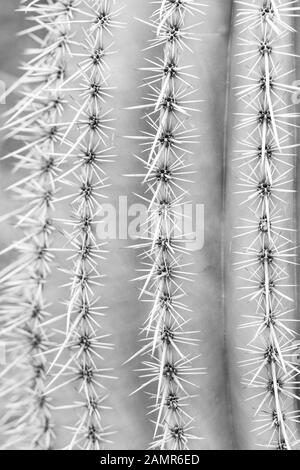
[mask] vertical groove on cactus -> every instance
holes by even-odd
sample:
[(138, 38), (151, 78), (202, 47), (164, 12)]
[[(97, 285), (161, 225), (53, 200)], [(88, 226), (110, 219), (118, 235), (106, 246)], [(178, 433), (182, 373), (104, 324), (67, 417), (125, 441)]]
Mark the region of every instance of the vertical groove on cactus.
[(252, 313), (243, 314), (245, 321), (240, 328), (251, 331), (251, 341), (239, 349), (247, 355), (240, 365), (246, 368), (243, 382), (251, 389), (250, 399), (255, 409), (254, 428), (257, 444), (264, 448), (292, 450), (296, 444), (296, 425), (300, 416), (297, 406), (299, 395), (297, 391), (299, 368), (297, 357), (297, 333), (294, 323), (294, 271), (296, 251), (293, 223), (286, 208), (293, 204), (294, 181), (294, 132), (297, 126), (294, 121), (299, 115), (293, 112), (292, 94), (297, 90), (290, 82), (293, 72), (293, 60), (292, 35), (294, 31), (292, 20), (297, 14), (298, 8), (295, 3), (276, 0), (256, 0), (245, 2), (236, 0), (237, 10), (236, 23), (239, 28), (239, 47), (238, 58), (240, 73), (238, 77), (237, 96), (238, 117), (237, 131), (239, 138), (236, 161), (239, 169), (238, 196), (241, 200), (240, 206), (245, 209), (237, 229), (235, 269), (240, 273), (242, 295), (241, 300), (246, 301), (252, 305)]
[(194, 90), (188, 83), (189, 78), (194, 77), (190, 73), (190, 66), (183, 65), (182, 54), (185, 50), (191, 51), (189, 41), (196, 38), (192, 32), (192, 27), (187, 25), (186, 19), (188, 15), (202, 15), (202, 5), (192, 0), (167, 0), (161, 2), (149, 22), (142, 21), (154, 29), (156, 37), (150, 40), (148, 51), (158, 47), (163, 53), (163, 58), (148, 60), (149, 66), (145, 69), (150, 75), (146, 82), (149, 92), (145, 98), (146, 104), (135, 107), (146, 110), (145, 120), (150, 130), (139, 137), (146, 159), (138, 157), (145, 167), (145, 173), (141, 175), (146, 186), (146, 194), (140, 198), (148, 205), (148, 218), (141, 241), (136, 247), (142, 251), (140, 256), (143, 261), (143, 267), (137, 280), (143, 283), (139, 299), (150, 304), (151, 308), (143, 329), (145, 336), (144, 345), (134, 357), (138, 355), (151, 357), (144, 361), (140, 373), (145, 382), (134, 393), (150, 386), (156, 387), (156, 392), (147, 392), (152, 402), (149, 413), (151, 417), (156, 414), (155, 422), (154, 439), (149, 448), (172, 449), (188, 449), (190, 440), (199, 439), (193, 432), (193, 418), (189, 415), (187, 407), (192, 397), (188, 391), (189, 386), (194, 385), (189, 377), (203, 373), (203, 369), (193, 366), (199, 356), (194, 356), (187, 352), (189, 348), (198, 346), (197, 331), (186, 331), (188, 307), (184, 305), (183, 300), (186, 294), (184, 284), (192, 280), (188, 268), (191, 263), (185, 263), (184, 258), (188, 253), (185, 236), (178, 231), (178, 215), (186, 199), (188, 192), (182, 185), (190, 183), (191, 165), (185, 161), (193, 153), (187, 148), (192, 144), (196, 143), (199, 136), (194, 131), (187, 128), (186, 123), (191, 113), (197, 110), (198, 100), (193, 99)]
[(13, 91), (21, 89), (21, 99), (9, 112), (3, 130), (11, 137), (22, 142), (22, 146), (4, 158), (13, 157), (17, 160), (16, 169), (22, 171), (22, 178), (8, 188), (14, 191), (22, 203), (22, 208), (13, 214), (17, 219), (16, 228), (22, 230), (24, 236), (3, 251), (17, 250), (20, 254), (19, 258), (1, 272), (0, 278), (4, 293), (2, 297), (5, 306), (1, 309), (3, 325), (2, 334), (5, 338), (10, 359), (7, 366), (1, 373), (1, 397), (6, 396), (8, 411), (1, 421), (2, 432), (7, 436), (6, 447), (51, 449), (54, 437), (51, 420), (51, 405), (48, 397), (45, 393), (46, 367), (45, 351), (50, 344), (48, 329), (42, 325), (49, 315), (48, 311), (49, 305), (45, 296), (45, 286), (51, 272), (52, 259), (51, 244), (54, 227), (52, 218), (56, 188), (55, 180), (58, 174), (57, 160), (55, 150), (59, 137), (57, 123), (60, 119), (65, 104), (59, 90), (64, 74), (65, 60), (69, 37), (69, 21), (72, 10), (71, 2), (60, 1), (45, 3), (34, 1), (21, 8), (34, 23), (21, 34), (27, 34), (37, 45), (26, 52), (33, 57), (22, 66), (24, 73), (20, 80), (7, 91), (7, 95)]
[[(53, 376), (47, 388), (49, 394), (73, 383), (76, 387), (77, 401), (71, 405), (78, 413), (78, 421), (69, 429), (73, 436), (67, 446), (69, 450), (75, 449), (98, 450), (110, 442), (109, 437), (113, 432), (103, 423), (102, 414), (109, 407), (104, 403), (107, 397), (104, 393), (106, 379), (111, 377), (109, 368), (99, 368), (99, 362), (104, 361), (104, 351), (112, 349), (112, 344), (107, 342), (108, 334), (99, 334), (101, 327), (99, 322), (104, 313), (97, 293), (102, 286), (101, 262), (104, 258), (105, 251), (102, 243), (97, 242), (96, 231), (102, 202), (105, 197), (105, 189), (108, 185), (104, 166), (113, 160), (110, 143), (112, 131), (111, 124), (113, 120), (107, 104), (110, 95), (108, 58), (112, 53), (112, 38), (114, 29), (121, 26), (118, 18), (120, 9), (113, 10), (113, 2), (108, 0), (77, 2), (75, 22), (79, 22), (83, 27), (79, 44), (70, 56), (77, 61), (75, 71), (62, 83), (62, 89), (65, 94), (74, 97), (70, 107), (72, 113), (70, 121), (62, 123), (63, 133), (61, 141), (66, 149), (61, 155), (60, 166), (64, 170), (59, 178), (71, 190), (57, 200), (64, 201), (71, 201), (72, 215), (70, 219), (61, 221), (70, 229), (66, 231), (67, 248), (61, 248), (70, 254), (71, 270), (64, 270), (70, 277), (70, 297), (67, 303), (66, 326), (61, 344), (55, 350), (55, 357), (49, 369)], [(67, 349), (70, 353), (68, 360), (60, 361)], [(64, 410), (70, 408), (71, 404), (61, 406), (57, 409)]]

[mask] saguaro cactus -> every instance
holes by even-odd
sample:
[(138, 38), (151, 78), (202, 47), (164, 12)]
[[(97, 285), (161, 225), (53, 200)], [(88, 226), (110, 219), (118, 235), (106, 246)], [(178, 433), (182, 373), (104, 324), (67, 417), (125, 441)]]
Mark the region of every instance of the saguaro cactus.
[[(16, 95), (18, 100), (4, 115), (2, 130), (9, 148), (1, 162), (8, 188), (16, 196), (13, 211), (1, 217), (4, 236), (14, 222), (14, 234), (2, 249), (0, 345), (5, 344), (7, 362), (0, 370), (0, 445), (6, 449), (85, 449), (144, 448), (168, 450), (209, 449), (299, 449), (299, 353), (297, 300), (297, 138), (297, 25), (300, 8), (298, 0), (211, 0), (205, 5), (197, 0), (164, 0), (156, 2), (99, 0), (15, 0), (16, 6), (29, 22), (21, 34), (29, 44), (21, 76), (1, 98)], [(145, 215), (134, 219), (135, 234), (128, 229), (128, 218), (140, 210)], [(20, 176), (17, 181), (9, 166), (11, 159)]]
[[(106, 179), (102, 164), (111, 160), (108, 150), (109, 112), (103, 109), (109, 92), (106, 56), (110, 54), (105, 35), (119, 25), (108, 1), (98, 3), (90, 2), (60, 1), (48, 4), (35, 2), (24, 9), (32, 14), (37, 24), (25, 32), (34, 34), (41, 29), (46, 31), (44, 40), (35, 37), (41, 48), (30, 50), (35, 56), (26, 66), (26, 74), (18, 83), (27, 87), (34, 83), (33, 91), (25, 89), (24, 100), (9, 112), (12, 116), (4, 128), (12, 128), (11, 134), (25, 140), (26, 144), (8, 156), (16, 156), (29, 174), (11, 187), (30, 202), (17, 221), (25, 229), (25, 238), (6, 249), (20, 248), (21, 259), (4, 270), (2, 279), (7, 285), (6, 295), (10, 304), (4, 311), (7, 317), (3, 334), (9, 334), (13, 360), (1, 374), (8, 374), (14, 365), (21, 369), (21, 376), (14, 374), (15, 385), (4, 382), (3, 393), (7, 394), (16, 390), (17, 395), (13, 399), (14, 405), (7, 417), (8, 432), (13, 434), (12, 444), (24, 442), (46, 449), (52, 446), (53, 432), (51, 427), (48, 397), (55, 390), (73, 382), (79, 382), (79, 392), (85, 396), (73, 405), (74, 409), (82, 407), (82, 416), (76, 426), (69, 448), (76, 446), (99, 449), (108, 433), (100, 421), (100, 412), (103, 408), (102, 380), (107, 374), (95, 364), (102, 359), (100, 349), (111, 349), (111, 344), (103, 340), (109, 335), (100, 334), (99, 318), (102, 314), (94, 289), (100, 286), (101, 275), (97, 263), (103, 256), (102, 244), (96, 241), (94, 228)], [(47, 318), (44, 288), (54, 251), (62, 249), (50, 247), (50, 240), (53, 229), (52, 213), (54, 204), (70, 198), (74, 209), (71, 220), (54, 220), (72, 227), (72, 232), (66, 234), (69, 248), (61, 248), (72, 254), (71, 285), (70, 300), (67, 304), (66, 329), (61, 346), (52, 348), (45, 334), (61, 317)], [(67, 105), (72, 109), (79, 101), (79, 108), (71, 122), (66, 122), (62, 115), (66, 101), (61, 97), (68, 93)], [(54, 190), (63, 181), (73, 188), (70, 194), (57, 197)], [(80, 42), (74, 40), (78, 22), (85, 25)], [(71, 358), (65, 363), (58, 362), (65, 349), (71, 349)], [(28, 397), (20, 398), (20, 383), (28, 386)], [(75, 72), (69, 62), (73, 56), (79, 59)], [(55, 367), (55, 373), (45, 388), (45, 378)], [(74, 142), (69, 137), (75, 127), (80, 129), (79, 138), (73, 133)], [(47, 358), (54, 352), (54, 360), (46, 361), (44, 354), (47, 347)], [(31, 423), (32, 434), (23, 431)], [(63, 382), (55, 384), (63, 376)], [(11, 415), (16, 416), (11, 422)]]

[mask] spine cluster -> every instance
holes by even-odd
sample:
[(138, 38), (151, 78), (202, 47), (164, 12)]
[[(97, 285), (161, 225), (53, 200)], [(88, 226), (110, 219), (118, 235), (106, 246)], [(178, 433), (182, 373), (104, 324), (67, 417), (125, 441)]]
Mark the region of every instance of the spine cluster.
[(145, 98), (145, 104), (137, 107), (146, 110), (145, 121), (149, 129), (140, 136), (142, 148), (142, 162), (146, 171), (141, 175), (147, 190), (142, 199), (148, 206), (148, 218), (143, 235), (137, 247), (141, 252), (140, 256), (144, 266), (138, 279), (143, 283), (140, 295), (141, 300), (152, 305), (143, 330), (145, 336), (144, 345), (138, 354), (150, 357), (142, 363), (141, 376), (145, 381), (138, 390), (151, 386), (149, 396), (153, 402), (150, 406), (150, 416), (156, 416), (155, 421), (154, 439), (150, 447), (155, 448), (180, 450), (189, 448), (189, 441), (198, 437), (193, 434), (192, 418), (189, 414), (187, 407), (192, 397), (188, 391), (190, 385), (194, 385), (189, 377), (202, 373), (202, 369), (192, 366), (199, 356), (188, 353), (190, 347), (198, 347), (198, 340), (194, 331), (188, 331), (189, 311), (183, 300), (186, 294), (184, 284), (191, 281), (189, 270), (190, 263), (185, 263), (184, 259), (188, 252), (185, 235), (177, 230), (178, 214), (186, 199), (188, 194), (183, 185), (189, 182), (191, 164), (185, 161), (193, 155), (189, 147), (197, 142), (198, 135), (185, 126), (191, 114), (198, 107), (197, 100), (193, 99), (194, 89), (188, 82), (193, 77), (190, 73), (190, 66), (184, 64), (182, 57), (184, 51), (191, 51), (189, 43), (194, 37), (186, 21), (187, 16), (200, 15), (203, 6), (192, 0), (164, 0), (154, 13), (148, 25), (153, 28), (155, 35), (147, 49), (151, 51), (155, 48), (163, 52), (162, 58), (148, 60), (149, 66), (145, 69), (149, 74), (145, 84), (149, 91)]
[(238, 77), (244, 84), (238, 87), (237, 96), (245, 112), (238, 114), (239, 122), (237, 128), (247, 136), (239, 144), (237, 160), (240, 168), (239, 189), (238, 193), (242, 198), (241, 206), (245, 207), (245, 213), (238, 230), (237, 238), (244, 240), (242, 248), (237, 254), (239, 260), (235, 264), (236, 269), (241, 273), (244, 293), (242, 299), (253, 304), (253, 314), (247, 315), (242, 328), (251, 329), (253, 336), (248, 345), (241, 348), (248, 357), (240, 363), (246, 368), (244, 382), (252, 392), (250, 397), (255, 403), (255, 431), (260, 446), (273, 449), (292, 450), (296, 444), (296, 425), (300, 416), (297, 410), (299, 365), (297, 359), (297, 335), (293, 323), (294, 297), (295, 293), (293, 284), (296, 249), (294, 240), (292, 220), (288, 214), (289, 206), (293, 200), (295, 167), (293, 132), (297, 126), (294, 121), (298, 115), (293, 112), (292, 94), (297, 90), (289, 81), (293, 72), (291, 38), (293, 31), (291, 20), (298, 12), (294, 2), (289, 3), (270, 0), (256, 0), (252, 2), (236, 1), (238, 7), (237, 24), (240, 29), (240, 45), (242, 50), (238, 55), (240, 66), (246, 68), (247, 73)]
[(7, 436), (7, 447), (51, 449), (54, 437), (51, 420), (51, 407), (48, 396), (45, 392), (46, 368), (45, 350), (49, 347), (50, 342), (48, 329), (43, 325), (49, 315), (45, 287), (50, 274), (52, 261), (51, 244), (54, 229), (53, 216), (58, 170), (56, 154), (56, 147), (59, 140), (59, 132), (57, 124), (61, 117), (65, 104), (60, 88), (65, 74), (65, 60), (71, 40), (69, 34), (74, 1), (59, 1), (53, 2), (29, 2), (20, 8), (26, 12), (31, 24), (22, 34), (27, 34), (36, 46), (28, 49), (27, 53), (31, 58), (22, 66), (24, 73), (20, 80), (7, 92), (20, 91), (21, 97), (18, 102), (9, 112), (3, 129), (8, 137), (12, 137), (22, 143), (18, 149), (4, 158), (13, 157), (17, 162), (14, 168), (21, 172), (21, 178), (8, 188), (14, 192), (21, 202), (21, 210), (2, 218), (6, 220), (13, 215), (17, 219), (15, 229), (22, 233), (21, 239), (5, 249), (3, 254), (16, 249), (19, 253), (19, 257), (2, 271), (0, 277), (1, 285), (3, 289), (1, 315), (2, 337), (7, 347), (8, 366), (1, 372), (1, 397), (5, 397), (7, 412), (1, 422), (1, 428)]

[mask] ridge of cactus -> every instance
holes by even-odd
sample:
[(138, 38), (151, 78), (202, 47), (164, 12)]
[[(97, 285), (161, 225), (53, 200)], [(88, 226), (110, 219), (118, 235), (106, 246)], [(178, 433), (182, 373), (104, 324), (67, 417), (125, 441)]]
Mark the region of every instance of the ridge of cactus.
[(110, 437), (114, 432), (109, 424), (105, 423), (105, 412), (110, 408), (107, 403), (106, 379), (116, 379), (111, 374), (112, 368), (100, 366), (106, 361), (105, 352), (114, 348), (109, 340), (110, 334), (103, 333), (103, 327), (100, 323), (101, 318), (105, 316), (106, 307), (102, 305), (98, 292), (103, 287), (101, 265), (107, 251), (103, 243), (97, 240), (96, 228), (99, 222), (102, 203), (107, 197), (105, 190), (109, 185), (105, 167), (114, 160), (112, 140), (114, 118), (109, 103), (113, 88), (110, 84), (109, 56), (115, 53), (113, 46), (114, 29), (123, 26), (119, 20), (120, 8), (114, 8), (114, 1), (109, 0), (77, 2), (75, 22), (82, 25), (80, 44), (72, 48), (70, 56), (77, 65), (60, 87), (63, 93), (70, 97), (69, 106), (71, 120), (65, 120), (61, 124), (63, 132), (59, 167), (62, 173), (58, 178), (65, 187), (65, 193), (57, 201), (69, 201), (72, 209), (69, 218), (59, 220), (64, 227), (66, 246), (58, 249), (68, 255), (67, 263), (71, 263), (71, 268), (60, 268), (71, 280), (64, 285), (70, 289), (69, 298), (66, 303), (65, 313), (57, 318), (60, 323), (62, 319), (65, 326), (57, 330), (61, 337), (61, 342), (48, 353), (53, 355), (48, 371), (50, 379), (47, 385), (47, 393), (51, 395), (57, 391), (74, 384), (76, 396), (73, 403), (54, 407), (59, 412), (70, 409), (76, 410), (77, 421), (67, 428), (72, 436), (64, 448), (68, 449), (99, 450), (111, 443)]
[(146, 189), (140, 200), (148, 206), (148, 218), (144, 232), (135, 248), (139, 250), (142, 267), (136, 280), (142, 283), (139, 298), (151, 306), (142, 331), (144, 335), (143, 346), (133, 357), (140, 355), (145, 358), (139, 371), (143, 383), (134, 393), (145, 388), (151, 401), (149, 414), (154, 424), (154, 437), (149, 449), (164, 449), (187, 450), (191, 441), (200, 439), (194, 429), (193, 417), (189, 413), (188, 407), (194, 396), (189, 389), (196, 387), (191, 377), (204, 373), (204, 369), (197, 367), (198, 355), (192, 355), (191, 350), (199, 347), (198, 331), (188, 331), (189, 309), (184, 302), (186, 295), (184, 284), (191, 282), (192, 278), (186, 258), (190, 253), (186, 245), (186, 234), (177, 233), (177, 215), (179, 208), (187, 202), (188, 192), (185, 186), (190, 183), (193, 152), (188, 147), (198, 142), (199, 134), (187, 128), (186, 121), (193, 112), (198, 111), (199, 100), (195, 99), (195, 90), (188, 82), (193, 76), (189, 67), (182, 64), (182, 55), (185, 50), (192, 51), (190, 43), (196, 38), (193, 31), (200, 23), (188, 27), (186, 20), (187, 16), (202, 16), (204, 5), (192, 0), (168, 1), (159, 2), (149, 21), (140, 20), (154, 31), (155, 36), (149, 41), (146, 51), (159, 50), (162, 57), (147, 60), (147, 67), (142, 69), (149, 73), (143, 86), (148, 88), (144, 103), (134, 108), (145, 110), (144, 118), (148, 129), (134, 139), (141, 141), (142, 155), (138, 159), (144, 167), (144, 173), (136, 176), (142, 179)]
[(291, 81), (293, 74), (293, 57), (292, 38), (295, 31), (292, 22), (299, 9), (294, 2), (267, 0), (257, 0), (250, 2), (236, 0), (236, 26), (239, 32), (239, 50), (237, 54), (238, 66), (242, 72), (238, 77), (239, 84), (235, 89), (238, 109), (236, 131), (238, 135), (237, 156), (234, 160), (239, 172), (236, 195), (244, 211), (240, 224), (236, 228), (235, 243), (240, 247), (235, 252), (234, 268), (239, 274), (241, 284), (239, 288), (242, 293), (240, 303), (246, 302), (252, 305), (252, 314), (241, 314), (245, 319), (240, 328), (251, 332), (251, 341), (239, 348), (246, 358), (239, 363), (246, 370), (242, 381), (249, 389), (249, 399), (253, 402), (254, 414), (253, 432), (260, 448), (290, 450), (297, 446), (296, 427), (300, 416), (297, 406), (299, 400), (298, 385), (299, 364), (297, 358), (299, 344), (296, 319), (294, 315), (295, 303), (294, 269), (296, 265), (295, 227), (286, 209), (293, 199), (295, 180), (295, 130), (299, 127), (295, 121), (300, 115), (293, 110), (292, 94), (298, 89)]

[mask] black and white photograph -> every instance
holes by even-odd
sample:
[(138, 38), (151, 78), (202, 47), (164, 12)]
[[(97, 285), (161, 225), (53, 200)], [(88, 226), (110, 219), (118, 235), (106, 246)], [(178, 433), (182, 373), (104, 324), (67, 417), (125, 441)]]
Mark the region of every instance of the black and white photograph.
[(139, 465), (201, 465), (203, 451), (300, 451), (300, 276), (299, 263), (300, 223), (300, 0), (0, 0), (0, 451), (18, 451), (77, 451), (93, 457), (94, 463), (135, 468)]

